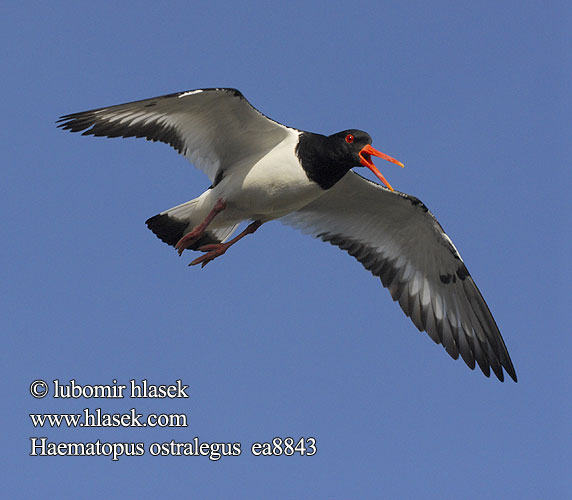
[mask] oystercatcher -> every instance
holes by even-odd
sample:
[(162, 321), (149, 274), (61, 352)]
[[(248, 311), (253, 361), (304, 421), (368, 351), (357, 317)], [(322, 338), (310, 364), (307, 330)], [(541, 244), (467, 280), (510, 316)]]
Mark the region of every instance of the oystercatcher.
[[(113, 137), (140, 137), (169, 144), (207, 174), (212, 185), (197, 198), (162, 212), (146, 221), (147, 226), (164, 242), (176, 248), (180, 254), (187, 249), (205, 252), (189, 264), (204, 266), (246, 235), (254, 232), (265, 222), (277, 219), (345, 250), (380, 280), (420, 331), (425, 331), (455, 359), (460, 355), (471, 369), (477, 364), (488, 378), (491, 369), (500, 381), (504, 380), (503, 367), (515, 382), (516, 373), (496, 323), (457, 250), (433, 215), (417, 197), (394, 191), (370, 159), (375, 156), (403, 166), (400, 162), (373, 148), (371, 137), (363, 131), (351, 129), (327, 136), (290, 128), (270, 119), (254, 108), (238, 90), (221, 88), (193, 90), (61, 116), (58, 127), (85, 135)], [(367, 180), (350, 169), (357, 166), (368, 167), (387, 187)], [(246, 230), (230, 239), (241, 221), (251, 221)]]

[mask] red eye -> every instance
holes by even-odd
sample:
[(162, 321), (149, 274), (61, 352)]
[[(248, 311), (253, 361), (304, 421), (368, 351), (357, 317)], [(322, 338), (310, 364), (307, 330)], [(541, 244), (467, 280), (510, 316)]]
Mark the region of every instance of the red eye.
[(354, 136), (352, 134), (348, 134), (345, 138), (346, 142), (349, 143), (353, 143), (354, 141)]

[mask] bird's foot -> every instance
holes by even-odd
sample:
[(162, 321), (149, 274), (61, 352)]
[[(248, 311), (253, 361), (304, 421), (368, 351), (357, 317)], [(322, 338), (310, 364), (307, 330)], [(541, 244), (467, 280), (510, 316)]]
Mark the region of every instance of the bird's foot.
[(201, 246), (198, 250), (207, 253), (189, 263), (189, 266), (193, 266), (201, 263), (201, 268), (203, 268), (210, 262), (216, 258), (224, 254), (231, 245), (230, 243), (219, 243), (217, 244), (210, 244)]
[(224, 243), (210, 244), (204, 245), (198, 248), (199, 251), (207, 252), (203, 256), (199, 257), (191, 262), (188, 266), (193, 266), (199, 264), (203, 267), (211, 261), (225, 253), (228, 248), (247, 235), (255, 232), (263, 223), (259, 220), (255, 220), (237, 236), (229, 241)]
[(197, 226), (190, 232), (185, 235), (176, 243), (175, 247), (176, 248), (180, 257), (184, 250), (191, 247), (193, 243), (194, 243), (201, 237), (204, 232), (204, 228)]
[(203, 234), (216, 215), (226, 208), (226, 203), (222, 198), (217, 200), (217, 201), (213, 208), (202, 223), (195, 227), (188, 233), (178, 240), (175, 246), (180, 257), (184, 250), (190, 248)]

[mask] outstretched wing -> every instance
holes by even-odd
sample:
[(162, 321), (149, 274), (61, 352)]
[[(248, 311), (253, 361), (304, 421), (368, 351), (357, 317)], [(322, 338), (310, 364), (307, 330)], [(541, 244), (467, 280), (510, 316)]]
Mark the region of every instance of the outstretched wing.
[(398, 192), (393, 192), (350, 171), (345, 177), (318, 199), (300, 210), (280, 220), (343, 249), (360, 261), (365, 268), (381, 278), (383, 284), (420, 331), (426, 331), (436, 343), (441, 343), (454, 359), (461, 355), (466, 364), (473, 370), (476, 362), (488, 378), (491, 368), (500, 381), (504, 381), (502, 366), (513, 380), (517, 380), (515, 371), (498, 328), (488, 307), (468, 271), (459, 253), (438, 222), (421, 201), (414, 197)]
[(74, 132), (84, 131), (82, 135), (114, 137), (144, 137), (148, 140), (163, 142), (170, 145), (208, 175), (209, 179), (214, 182), (218, 175), (222, 175), (225, 169), (247, 158), (261, 157), (284, 139), (289, 131), (286, 127), (268, 118), (254, 108), (237, 89), (200, 89), (183, 92), (62, 116), (58, 121), (59, 127)]

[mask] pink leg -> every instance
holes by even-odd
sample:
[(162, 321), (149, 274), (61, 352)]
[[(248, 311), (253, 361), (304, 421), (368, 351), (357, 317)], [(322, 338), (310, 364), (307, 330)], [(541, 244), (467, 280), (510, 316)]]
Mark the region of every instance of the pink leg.
[(228, 248), (247, 235), (254, 233), (263, 223), (258, 220), (253, 222), (242, 232), (239, 235), (225, 243), (222, 243), (205, 245), (199, 248), (200, 251), (207, 252), (206, 254), (192, 261), (189, 265), (190, 266), (196, 265), (200, 263), (202, 268), (217, 257), (224, 254)]
[(201, 237), (208, 226), (212, 221), (216, 215), (225, 209), (226, 205), (225, 201), (221, 198), (217, 202), (202, 223), (198, 225), (180, 239), (175, 246), (178, 251), (179, 256), (196, 241)]

